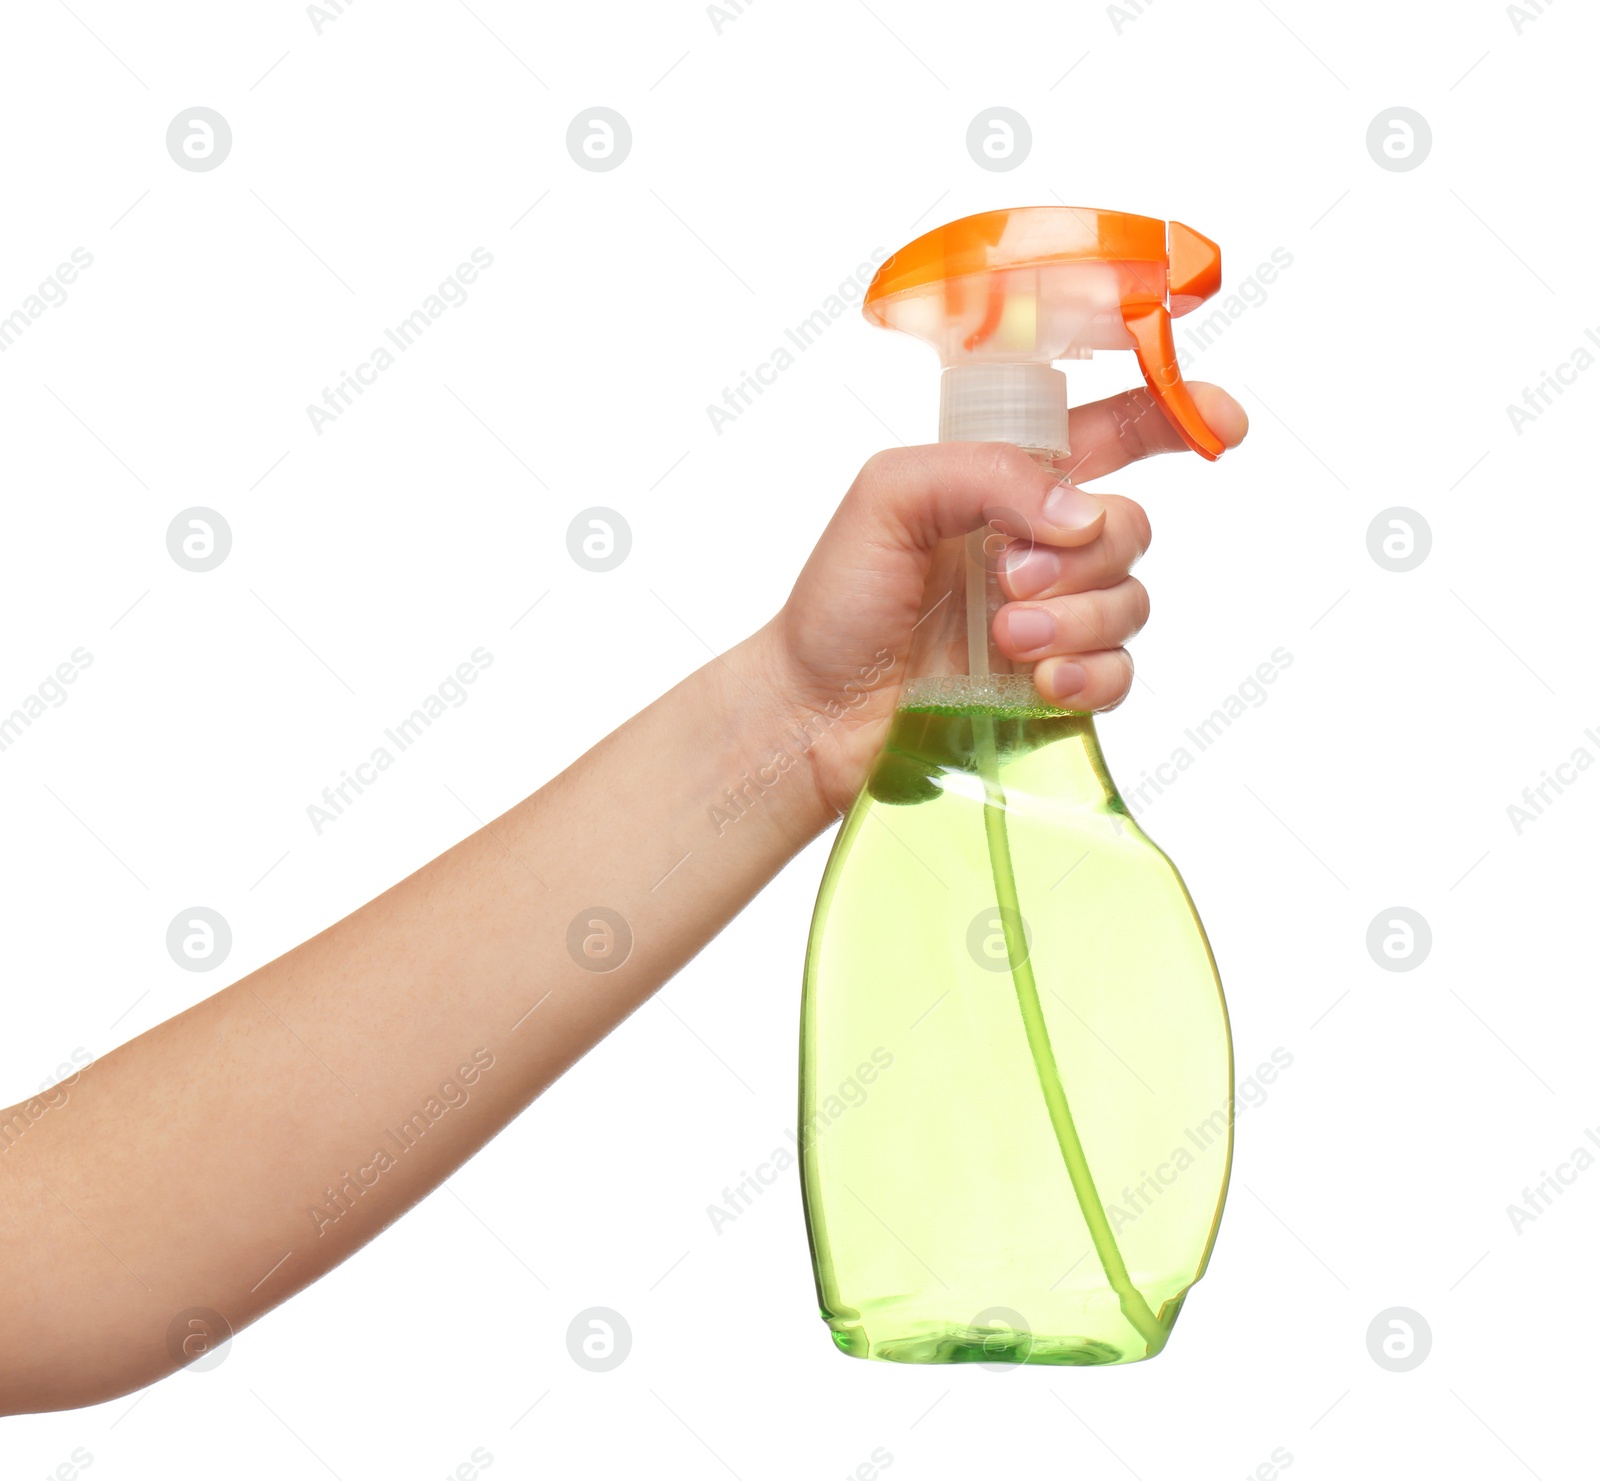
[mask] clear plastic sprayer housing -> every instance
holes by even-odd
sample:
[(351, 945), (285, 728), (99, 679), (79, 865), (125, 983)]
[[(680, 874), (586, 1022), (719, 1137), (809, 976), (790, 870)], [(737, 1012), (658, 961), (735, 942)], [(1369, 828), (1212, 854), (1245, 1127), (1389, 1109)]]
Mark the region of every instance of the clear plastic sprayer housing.
[[(1209, 945), (1178, 871), (1137, 825), (1113, 784), (1090, 715), (1052, 706), (993, 644), (1000, 562), (1010, 541), (1031, 534), (1021, 514), (993, 510), (990, 525), (935, 551), (894, 726), (840, 833), (819, 893), (808, 949), (802, 1025), (801, 1137), (803, 1184), (821, 1310), (842, 1352), (893, 1361), (1088, 1365), (1136, 1361), (1159, 1353), (1212, 1248), (1232, 1159), (1232, 1053), (1225, 1006)], [(1220, 287), (1218, 248), (1182, 224), (1095, 210), (1048, 206), (987, 213), (940, 226), (886, 260), (865, 296), (867, 319), (925, 340), (942, 360), (940, 440), (1008, 441), (1070, 472), (1066, 375), (1054, 363), (1113, 349), (1134, 350), (1157, 411), (1206, 459), (1223, 451), (1179, 374), (1170, 323)]]

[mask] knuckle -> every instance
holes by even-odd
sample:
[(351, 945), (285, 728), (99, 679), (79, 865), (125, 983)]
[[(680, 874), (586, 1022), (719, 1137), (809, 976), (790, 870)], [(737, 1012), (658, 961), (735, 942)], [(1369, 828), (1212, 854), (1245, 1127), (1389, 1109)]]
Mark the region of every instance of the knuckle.
[(1093, 590), (1060, 596), (1054, 600), (1059, 610), (1060, 626), (1073, 638), (1072, 646), (1083, 653), (1095, 653), (1107, 650), (1105, 594)]
[(886, 448), (875, 452), (868, 457), (862, 466), (856, 481), (857, 486), (880, 484), (886, 482), (893, 476), (896, 466), (901, 460), (902, 449)]
[(998, 485), (1012, 484), (1035, 471), (1036, 467), (1032, 459), (1017, 446), (1010, 443), (984, 443), (982, 470), (986, 479)]
[(1131, 500), (1126, 500), (1126, 515), (1135, 552), (1133, 558), (1134, 562), (1147, 551), (1152, 539), (1152, 531), (1148, 515), (1141, 505)]
[(1146, 420), (1155, 404), (1148, 391), (1141, 388), (1127, 392), (1114, 408), (1119, 441), (1130, 456), (1136, 460), (1141, 458), (1148, 452), (1148, 442), (1144, 431)]
[(1104, 708), (1108, 710), (1118, 708), (1129, 696), (1133, 685), (1134, 671), (1132, 659), (1125, 648), (1118, 648), (1108, 655), (1112, 665), (1108, 683), (1108, 700)]
[(1148, 590), (1142, 582), (1135, 577), (1129, 576), (1124, 583), (1129, 589), (1128, 594), (1132, 604), (1133, 624), (1133, 631), (1140, 631), (1148, 621), (1151, 610), (1151, 603)]
[(1110, 627), (1114, 613), (1112, 593), (1097, 590), (1083, 593), (1077, 599), (1079, 606), (1079, 623), (1087, 640), (1085, 646), (1091, 651), (1103, 651), (1111, 648)]

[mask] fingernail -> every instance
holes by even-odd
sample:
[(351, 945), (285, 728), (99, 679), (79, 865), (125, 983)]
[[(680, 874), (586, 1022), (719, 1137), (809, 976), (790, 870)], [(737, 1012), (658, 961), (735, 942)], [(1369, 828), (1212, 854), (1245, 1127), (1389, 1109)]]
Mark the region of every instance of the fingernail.
[(1067, 701), (1085, 688), (1088, 680), (1087, 670), (1081, 665), (1070, 661), (1056, 666), (1048, 674), (1048, 685), (1051, 695), (1058, 703)]
[(1070, 484), (1059, 484), (1046, 499), (1042, 511), (1046, 519), (1053, 525), (1062, 530), (1078, 530), (1090, 526), (1102, 515), (1104, 507), (1098, 499), (1087, 491)]
[(1005, 575), (1012, 595), (1019, 599), (1025, 599), (1043, 591), (1056, 581), (1060, 575), (1061, 563), (1058, 554), (1048, 546), (1019, 546), (1009, 548), (1004, 560)]
[(1055, 620), (1047, 611), (1037, 608), (1023, 608), (1009, 611), (1006, 616), (1007, 636), (1012, 647), (1019, 653), (1026, 653), (1042, 647), (1051, 641), (1055, 634), (1056, 626)]

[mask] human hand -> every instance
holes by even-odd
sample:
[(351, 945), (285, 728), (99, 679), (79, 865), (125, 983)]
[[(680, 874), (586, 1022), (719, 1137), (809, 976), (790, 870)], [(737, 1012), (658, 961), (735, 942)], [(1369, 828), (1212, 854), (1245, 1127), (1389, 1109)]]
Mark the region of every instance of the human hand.
[[(940, 543), (979, 529), (1000, 510), (1022, 516), (1033, 539), (1011, 541), (1001, 555), (1001, 587), (1008, 600), (994, 620), (997, 647), (1018, 664), (1032, 664), (1035, 685), (1046, 702), (1075, 710), (1106, 710), (1119, 704), (1130, 690), (1133, 668), (1124, 645), (1143, 625), (1150, 611), (1147, 592), (1129, 572), (1151, 542), (1148, 518), (1138, 504), (1119, 496), (1091, 493), (1075, 481), (1096, 478), (1152, 454), (1183, 450), (1184, 444), (1143, 388), (1071, 411), (1072, 456), (1045, 467), (1007, 443), (953, 443), (895, 449), (876, 454), (861, 470), (808, 561), (782, 611), (755, 640), (783, 711), (817, 735), (807, 754), (823, 806), (836, 813), (849, 807), (885, 737), (906, 673), (906, 659)], [(1230, 449), (1241, 442), (1249, 426), (1242, 407), (1218, 387), (1202, 383), (1191, 386), (1202, 415)]]

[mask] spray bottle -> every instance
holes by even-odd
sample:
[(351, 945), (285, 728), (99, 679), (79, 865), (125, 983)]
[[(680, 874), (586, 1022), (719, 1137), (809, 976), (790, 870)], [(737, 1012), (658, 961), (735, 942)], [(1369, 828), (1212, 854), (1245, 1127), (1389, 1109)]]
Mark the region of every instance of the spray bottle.
[[(809, 940), (802, 1019), (801, 1133), (803, 1188), (821, 1312), (840, 1351), (887, 1361), (1096, 1365), (1137, 1361), (1160, 1352), (1213, 1244), (1231, 1167), (1233, 1070), (1229, 1025), (1214, 959), (1182, 877), (1129, 814), (1106, 767), (1091, 715), (1053, 707), (993, 644), (999, 538), (991, 527), (937, 551), (890, 736), (839, 833), (821, 888)], [(1067, 377), (1053, 362), (1132, 347), (1154, 402), (1191, 449), (1215, 460), (1224, 446), (1201, 418), (1179, 371), (1171, 324), (1220, 288), (1220, 254), (1214, 243), (1179, 223), (1093, 209), (1042, 207), (988, 212), (933, 229), (885, 261), (864, 298), (866, 318), (931, 343), (943, 362), (939, 440), (1012, 441), (1044, 463), (1068, 469)]]

